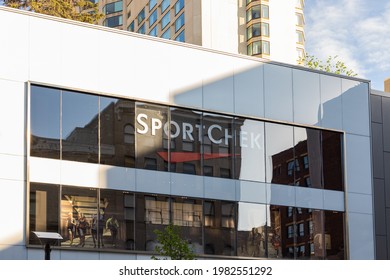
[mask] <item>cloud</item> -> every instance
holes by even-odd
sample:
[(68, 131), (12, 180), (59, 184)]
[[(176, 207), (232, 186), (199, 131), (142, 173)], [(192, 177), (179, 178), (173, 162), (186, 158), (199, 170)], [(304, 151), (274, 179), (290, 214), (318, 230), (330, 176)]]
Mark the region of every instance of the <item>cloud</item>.
[(330, 56), (338, 55), (340, 60), (344, 61), (348, 67), (358, 73), (360, 77), (371, 79), (380, 72), (387, 72), (390, 76), (390, 16), (390, 3), (386, 0), (377, 0), (374, 6), (371, 1), (361, 0), (310, 0), (305, 3), (305, 10), (306, 24), (305, 28), (306, 38), (306, 48), (307, 52), (323, 60)]

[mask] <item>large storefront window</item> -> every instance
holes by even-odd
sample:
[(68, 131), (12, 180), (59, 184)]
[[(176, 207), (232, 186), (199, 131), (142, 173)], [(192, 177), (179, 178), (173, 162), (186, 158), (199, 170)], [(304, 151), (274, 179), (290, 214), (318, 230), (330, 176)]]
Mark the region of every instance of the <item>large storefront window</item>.
[(95, 163), (116, 166), (233, 179), (343, 191), (343, 133), (244, 118), (139, 102), (131, 100), (86, 94), (32, 85), (31, 90), (31, 156)]
[(65, 248), (95, 250), (133, 250), (153, 252), (158, 243), (156, 239), (156, 230), (162, 231), (167, 225), (172, 224), (180, 227), (181, 238), (186, 239), (196, 254), (202, 254), (249, 257), (256, 258), (315, 259), (344, 259), (344, 213), (340, 212), (274, 205), (225, 201), (152, 194), (133, 193), (127, 191), (31, 183), (30, 187), (29, 224), (30, 235), (29, 244), (34, 245), (41, 244), (30, 231), (47, 231), (60, 233), (64, 239), (57, 246)]

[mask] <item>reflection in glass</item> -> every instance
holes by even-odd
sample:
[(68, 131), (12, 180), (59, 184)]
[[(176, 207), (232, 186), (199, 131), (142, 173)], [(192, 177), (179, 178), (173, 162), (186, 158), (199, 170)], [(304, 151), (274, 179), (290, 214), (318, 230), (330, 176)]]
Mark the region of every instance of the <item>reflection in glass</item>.
[(31, 111), (30, 115), (31, 119), (31, 150), (30, 155), (33, 156), (49, 158), (60, 159), (60, 90), (33, 85), (31, 88)]
[(98, 129), (99, 125), (98, 118), (98, 96), (83, 94), (76, 92), (63, 91), (62, 96), (62, 159), (67, 160), (95, 163), (98, 163)]
[(201, 131), (201, 122), (202, 114), (198, 112), (194, 111), (179, 109), (175, 108), (171, 108), (170, 135), (171, 142), (170, 157), (170, 162), (176, 164), (176, 168), (175, 172), (182, 173), (201, 175), (201, 143), (200, 139), (202, 134)]
[(62, 241), (61, 246), (68, 247), (94, 247), (94, 241), (92, 237), (91, 226), (93, 219), (97, 214), (97, 190), (94, 189), (65, 186), (62, 187), (61, 204), (61, 211), (60, 215), (61, 219), (61, 235), (67, 237)]
[(343, 153), (342, 138), (342, 134), (337, 132), (325, 131), (325, 129), (322, 133), (322, 146), (323, 162), (324, 184), (324, 188), (330, 190), (344, 191), (343, 176), (343, 159), (342, 155)]
[(266, 257), (266, 239), (267, 233), (266, 210), (266, 205), (261, 204), (239, 203), (238, 215), (237, 244), (237, 256), (256, 257)]
[(259, 181), (261, 182), (265, 182), (265, 166), (264, 143), (264, 122), (250, 120), (248, 119), (236, 118), (235, 123), (236, 144), (235, 149), (235, 179)]
[(193, 199), (182, 197), (181, 198), (177, 197), (177, 198), (172, 199), (172, 223), (177, 226), (180, 226), (181, 237), (187, 241), (193, 249), (196, 254), (203, 254), (202, 229), (202, 222), (203, 216), (202, 201), (200, 200)]
[(342, 212), (330, 211), (324, 211), (325, 221), (325, 233), (324, 237), (325, 241), (326, 259), (342, 259), (340, 260), (346, 259), (345, 251), (344, 236), (344, 215)]
[(133, 101), (104, 97), (100, 97), (100, 163), (104, 164), (127, 167), (135, 167), (135, 128), (134, 124), (135, 116), (135, 105)]
[(170, 222), (170, 201), (169, 197), (153, 195), (144, 195), (140, 194), (136, 196), (136, 228), (135, 235), (136, 241), (135, 246), (136, 250), (149, 251), (154, 251), (156, 245), (158, 245), (156, 238), (155, 230), (159, 230), (162, 231)]
[[(30, 188), (30, 231), (54, 232), (58, 232), (59, 228), (58, 213), (59, 209), (58, 205), (58, 201), (59, 187), (56, 185), (49, 185), (45, 184), (31, 183)], [(29, 244), (35, 244), (39, 245), (41, 244), (34, 234), (30, 233), (30, 239)]]
[(296, 127), (294, 127), (294, 152), (295, 160), (293, 165), (295, 185), (300, 186), (307, 187), (322, 188), (322, 162), (321, 139), (321, 130)]
[(285, 125), (269, 123), (266, 123), (265, 127), (266, 147), (266, 180), (268, 183), (272, 183), (288, 185), (293, 185), (295, 184), (293, 172), (291, 172), (291, 162), (290, 165), (290, 172), (289, 169), (289, 162), (294, 161), (294, 153), (293, 146), (294, 148), (293, 135), (293, 127)]
[(212, 201), (204, 201), (204, 217), (205, 221), (204, 234), (204, 253), (214, 255), (226, 255), (231, 256), (236, 255), (236, 241), (235, 243), (236, 235), (236, 205), (234, 202)]
[(136, 168), (147, 169), (162, 171), (168, 171), (167, 169), (169, 160), (168, 157), (169, 145), (165, 144), (169, 142), (169, 128), (167, 123), (168, 119), (168, 107), (158, 106), (141, 103), (136, 103), (136, 122), (135, 126), (136, 132), (136, 143), (137, 147), (136, 156)]
[[(233, 123), (233, 119), (226, 116), (219, 115), (203, 114), (203, 121), (203, 159), (204, 165), (212, 167), (213, 177), (233, 178), (233, 166), (234, 144)], [(204, 176), (208, 176), (205, 172)]]

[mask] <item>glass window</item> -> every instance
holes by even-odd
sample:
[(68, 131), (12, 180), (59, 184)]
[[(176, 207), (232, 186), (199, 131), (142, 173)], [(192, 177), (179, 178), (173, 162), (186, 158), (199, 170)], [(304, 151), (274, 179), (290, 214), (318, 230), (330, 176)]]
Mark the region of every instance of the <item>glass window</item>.
[(247, 38), (248, 40), (252, 38), (252, 37), (256, 37), (261, 35), (260, 23), (256, 23), (252, 25), (247, 28)]
[(175, 24), (175, 32), (176, 32), (185, 24), (184, 13), (183, 13), (176, 19)]
[(31, 129), (31, 140), (30, 155), (33, 156), (49, 158), (60, 159), (60, 98), (61, 90), (50, 88), (32, 85), (31, 88), (31, 105), (30, 103), (31, 111), (30, 115)]
[(296, 2), (295, 7), (298, 8), (303, 9), (304, 5), (304, 1), (303, 3), (304, 0), (296, 0)]
[[(202, 134), (201, 127), (202, 113), (194, 111), (175, 108), (171, 108), (170, 137), (176, 148), (176, 150), (170, 152), (170, 158), (171, 162), (176, 164), (176, 172), (181, 173), (185, 173), (201, 175), (201, 143), (200, 138)], [(192, 148), (189, 152), (186, 148), (189, 144)]]
[(296, 13), (296, 25), (301, 26), (305, 25), (304, 24), (304, 21), (303, 14), (299, 13)]
[(235, 178), (238, 179), (265, 182), (265, 175), (264, 130), (264, 122), (240, 118), (235, 118), (235, 135), (236, 139), (235, 154)]
[(100, 97), (100, 163), (109, 165), (129, 167), (135, 167), (135, 134), (134, 130), (135, 114), (135, 105), (133, 101), (122, 99), (118, 99), (106, 97)]
[[(214, 177), (224, 177), (225, 173), (221, 173), (221, 168), (228, 170), (231, 178), (233, 174), (234, 145), (233, 124), (233, 119), (229, 117), (220, 115), (208, 114), (204, 113), (203, 118), (203, 124), (204, 128), (203, 133), (203, 144), (206, 148), (203, 152), (203, 157), (204, 165), (211, 166), (213, 167)], [(223, 147), (226, 149), (219, 149)], [(208, 146), (210, 150), (207, 149)]]
[(128, 31), (134, 32), (135, 28), (134, 25), (134, 21), (132, 21), (128, 27)]
[(98, 96), (83, 94), (78, 92), (62, 91), (62, 160), (69, 160), (93, 163), (98, 163), (98, 129), (99, 125), (98, 114), (99, 110), (98, 101)]
[(236, 204), (232, 202), (216, 201), (205, 201), (204, 204), (205, 226), (204, 231), (204, 246), (205, 254), (218, 255), (227, 255), (229, 256), (236, 255), (236, 243), (235, 241), (236, 237), (235, 232), (236, 208)]
[(169, 141), (169, 130), (166, 125), (168, 118), (168, 107), (158, 106), (141, 103), (136, 103), (136, 122), (135, 126), (136, 130), (136, 143), (137, 147), (136, 154), (136, 168), (151, 169), (162, 171), (168, 171), (165, 167), (168, 162), (168, 147), (164, 147), (164, 141)]
[(254, 55), (256, 54), (260, 54), (262, 53), (261, 48), (261, 41), (255, 41), (257, 42), (253, 42), (252, 46), (253, 50), (254, 51), (252, 51)]
[(171, 35), (170, 28), (169, 28), (162, 34), (161, 38), (167, 39), (171, 39)]
[(149, 27), (151, 27), (157, 20), (157, 9), (150, 15), (149, 20)]
[(163, 14), (166, 9), (170, 6), (170, 0), (163, 0), (161, 3), (161, 14)]
[(138, 23), (139, 26), (141, 23), (145, 18), (145, 9), (142, 9), (139, 13), (137, 17)]
[(261, 41), (262, 47), (262, 53), (264, 54), (268, 54), (269, 56), (270, 52), (270, 42), (268, 41)]
[(297, 40), (296, 42), (302, 44), (304, 44), (304, 33), (301, 31), (297, 30), (296, 32)]
[(261, 5), (261, 18), (269, 19), (267, 18), (269, 18), (269, 6), (267, 5)]
[(156, 6), (157, 2), (157, 0), (149, 0), (149, 11), (150, 11)]
[(88, 188), (80, 188), (68, 186), (62, 186), (61, 203), (61, 210), (60, 214), (61, 220), (61, 235), (68, 237), (61, 242), (61, 247), (88, 247), (90, 248), (96, 246), (96, 240), (92, 239), (91, 225), (94, 216), (97, 216), (98, 203), (97, 198), (97, 190)]
[(184, 0), (178, 0), (175, 4), (175, 15), (177, 15), (184, 7)]
[(106, 4), (103, 9), (103, 13), (106, 15), (122, 11), (123, 9), (123, 1), (116, 1), (118, 2), (114, 2)]
[(344, 213), (340, 212), (332, 211), (323, 211), (324, 213), (325, 224), (324, 235), (324, 245), (326, 253), (326, 259), (342, 259), (340, 260), (346, 259), (345, 253), (344, 234)]
[(139, 27), (138, 32), (140, 34), (145, 34), (146, 31), (145, 24), (143, 24)]
[(344, 191), (343, 176), (343, 144), (342, 140), (343, 138), (341, 133), (328, 131), (323, 130), (322, 132), (322, 148), (323, 166), (324, 188), (330, 190)]
[[(310, 176), (310, 186), (317, 188), (322, 188), (322, 162), (321, 139), (321, 130), (296, 127), (294, 127), (294, 146), (295, 168), (294, 177), (296, 181), (299, 181), (299, 186), (307, 186), (307, 182), (306, 178)], [(299, 168), (302, 164), (303, 168)]]
[(243, 203), (239, 203), (237, 237), (237, 256), (256, 257), (266, 257), (267, 228), (266, 217), (266, 205), (258, 204)]
[(185, 42), (185, 30), (184, 30), (174, 39), (177, 41), (181, 42)]
[(265, 36), (269, 37), (269, 24), (267, 23), (261, 23), (261, 36)]
[(155, 230), (163, 230), (170, 222), (170, 198), (168, 197), (157, 195), (150, 195), (136, 194), (136, 203), (137, 207), (135, 209), (136, 213), (136, 217), (135, 246), (136, 250), (149, 251), (154, 251), (156, 245), (158, 245), (156, 238)]
[(161, 30), (163, 30), (170, 22), (170, 11), (168, 11), (163, 17), (161, 21)]
[[(59, 222), (58, 218), (59, 208), (59, 185), (48, 185), (44, 184), (32, 183), (30, 186), (30, 212), (29, 216), (30, 228), (29, 226), (30, 231), (55, 232), (59, 232)], [(34, 244), (39, 245), (41, 244), (37, 237), (34, 234), (30, 233), (30, 237), (29, 244)], [(68, 235), (64, 234), (63, 237), (65, 239), (69, 239)]]
[(123, 24), (123, 16), (121, 15), (117, 15), (119, 16), (115, 16), (106, 18), (104, 22), (104, 26), (110, 27), (114, 27), (119, 26)]
[(150, 30), (149, 35), (157, 37), (157, 25), (152, 29)]
[[(268, 183), (272, 183), (288, 185), (294, 185), (294, 176), (290, 176), (288, 172), (289, 168), (289, 163), (294, 157), (293, 146), (293, 127), (285, 125), (278, 124), (266, 123), (265, 127), (266, 151), (266, 171), (267, 173), (266, 180)], [(274, 177), (273, 166), (281, 166), (281, 170), (280, 175)]]

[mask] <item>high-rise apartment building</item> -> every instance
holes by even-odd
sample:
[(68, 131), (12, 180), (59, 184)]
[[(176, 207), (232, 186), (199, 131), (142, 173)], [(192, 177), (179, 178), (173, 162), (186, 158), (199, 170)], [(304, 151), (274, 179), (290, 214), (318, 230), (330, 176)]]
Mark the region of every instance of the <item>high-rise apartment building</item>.
[(99, 1), (101, 10), (105, 15), (103, 25), (129, 31), (199, 45), (205, 47), (232, 53), (246, 54), (272, 60), (294, 64), (303, 56), (305, 39), (304, 32), (304, 17), (303, 12), (304, 0), (199, 0), (195, 1), (189, 0), (126, 0), (122, 1), (110, 0)]
[(385, 78), (384, 85), (384, 91), (386, 92), (390, 92), (390, 77), (386, 79)]

